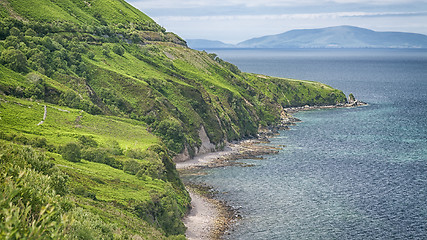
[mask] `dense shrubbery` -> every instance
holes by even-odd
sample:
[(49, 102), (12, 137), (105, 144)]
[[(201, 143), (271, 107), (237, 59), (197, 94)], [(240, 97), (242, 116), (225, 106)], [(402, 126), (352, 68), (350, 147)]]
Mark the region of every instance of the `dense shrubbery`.
[(125, 154), (130, 160), (126, 161), (123, 166), (123, 170), (128, 173), (136, 176), (140, 178), (150, 177), (156, 179), (161, 179), (165, 180), (165, 176), (166, 170), (157, 153), (149, 150), (142, 152), (138, 150), (127, 150)]
[(29, 145), (33, 147), (40, 148), (44, 148), (48, 150), (49, 151), (53, 152), (57, 151), (56, 147), (53, 145), (47, 144), (47, 142), (46, 138), (42, 137), (41, 138), (37, 137), (33, 138), (29, 138), (22, 134), (7, 134), (1, 131), (0, 132), (0, 139), (20, 144)]
[[(0, 141), (0, 209), (0, 239), (129, 239), (134, 235), (120, 229), (114, 224), (108, 223), (98, 215), (75, 205), (76, 204), (66, 197), (69, 193), (67, 184), (68, 176), (66, 175), (47, 159), (45, 155), (28, 146), (16, 145)], [(180, 220), (183, 214), (177, 205), (176, 200), (170, 197), (174, 194), (169, 193), (161, 196), (153, 195), (150, 201), (132, 203), (133, 213), (142, 219), (161, 229), (168, 235), (178, 235), (170, 239), (186, 239), (180, 234), (185, 231), (185, 227)], [(77, 186), (71, 192), (79, 196), (97, 201), (95, 193), (82, 186)], [(139, 152), (136, 156), (156, 156), (155, 152), (143, 153)], [(170, 191), (174, 191), (171, 187), (167, 187)]]
[(171, 119), (172, 120), (164, 120), (160, 122), (159, 122), (157, 126), (155, 126), (155, 133), (161, 136), (163, 141), (164, 141), (169, 150), (174, 151), (172, 152), (178, 153), (182, 152), (184, 149), (184, 136), (183, 129), (179, 122)]
[(0, 213), (0, 239), (114, 239), (113, 232), (114, 226), (105, 223), (97, 216), (81, 208), (76, 207), (71, 201), (64, 197), (67, 193), (67, 176), (52, 164), (43, 154), (36, 151), (30, 147), (8, 144), (0, 142), (0, 167), (1, 171), (0, 180), (0, 206), (2, 210)]
[(27, 65), (28, 65), (26, 56), (19, 50), (17, 50), (12, 47), (11, 47), (6, 50), (2, 51), (0, 58), (0, 62), (7, 67), (15, 71), (20, 72), (25, 72), (27, 69)]
[(66, 160), (73, 162), (80, 162), (81, 160), (81, 148), (78, 144), (74, 143), (69, 143), (64, 146), (63, 147), (61, 151), (62, 157)]

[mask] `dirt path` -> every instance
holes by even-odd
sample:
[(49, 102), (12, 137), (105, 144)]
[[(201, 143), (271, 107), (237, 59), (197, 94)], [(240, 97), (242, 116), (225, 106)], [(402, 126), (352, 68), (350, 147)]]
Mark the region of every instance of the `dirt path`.
[(43, 120), (36, 125), (38, 126), (40, 125), (43, 124), (47, 117), (47, 107), (48, 106), (44, 105), (44, 111)]

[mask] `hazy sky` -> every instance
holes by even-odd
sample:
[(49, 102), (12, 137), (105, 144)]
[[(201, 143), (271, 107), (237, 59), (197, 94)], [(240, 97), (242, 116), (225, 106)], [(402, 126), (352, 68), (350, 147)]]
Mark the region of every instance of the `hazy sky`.
[(413, 32), (427, 34), (427, 0), (230, 0), (226, 1), (216, 0), (126, 0), (130, 3), (151, 17), (169, 31), (174, 32), (186, 39), (195, 38), (218, 40), (229, 43), (236, 43), (254, 37), (281, 33), (292, 29), (315, 28), (343, 25), (350, 25), (368, 28), (378, 31), (394, 31)]

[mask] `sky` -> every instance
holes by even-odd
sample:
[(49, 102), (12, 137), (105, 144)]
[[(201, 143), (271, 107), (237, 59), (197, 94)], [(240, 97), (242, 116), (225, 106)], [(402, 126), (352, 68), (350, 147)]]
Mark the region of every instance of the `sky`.
[(131, 4), (152, 18), (168, 31), (173, 32), (185, 39), (203, 39), (216, 40), (234, 44), (251, 38), (282, 33), (294, 29), (307, 29), (346, 25), (368, 28), (377, 31), (394, 31), (427, 34), (427, 0), (230, 0), (226, 1), (216, 0), (126, 0)]

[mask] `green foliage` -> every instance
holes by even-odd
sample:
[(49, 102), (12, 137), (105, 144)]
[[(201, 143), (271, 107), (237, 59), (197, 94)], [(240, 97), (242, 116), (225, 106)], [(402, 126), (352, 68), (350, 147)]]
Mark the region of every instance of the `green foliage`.
[(26, 56), (19, 50), (18, 50), (11, 48), (6, 50), (2, 51), (0, 58), (0, 62), (6, 66), (7, 67), (15, 71), (20, 72), (25, 72), (27, 69), (27, 65), (28, 65)]
[(94, 147), (94, 148), (98, 147), (98, 143), (93, 139), (93, 136), (90, 136), (82, 135), (78, 137), (79, 144), (83, 146), (85, 148)]
[(184, 138), (183, 129), (179, 122), (175, 120), (171, 120), (167, 119), (169, 120), (164, 120), (159, 123), (156, 127), (155, 131), (163, 140), (166, 144), (168, 148), (176, 153), (180, 153), (183, 150), (184, 146), (183, 141), (184, 143)]
[(109, 155), (110, 149), (92, 148), (86, 148), (88, 149), (83, 149), (81, 152), (81, 158), (92, 162), (100, 163), (108, 165), (114, 168), (120, 169), (123, 167), (121, 162), (117, 160), (113, 157)]
[(1, 171), (0, 180), (0, 209), (0, 237), (3, 239), (59, 239), (65, 237), (65, 225), (69, 223), (60, 213), (66, 210), (66, 203), (57, 193), (65, 194), (66, 190), (65, 184), (67, 179), (51, 162), (47, 161), (44, 155), (35, 151), (30, 147), (22, 147), (14, 145), (10, 145), (0, 142), (0, 167)]
[(181, 215), (177, 208), (171, 207), (166, 208), (172, 211), (164, 211), (164, 206), (172, 206), (176, 204), (174, 200), (169, 196), (153, 196), (151, 201), (144, 203), (138, 203), (134, 206), (134, 210), (135, 214), (150, 223), (159, 225), (165, 231), (167, 235), (178, 235), (186, 230), (183, 222), (178, 220)]
[(64, 146), (63, 147), (61, 153), (63, 158), (68, 161), (73, 162), (80, 162), (81, 160), (81, 149), (79, 145), (75, 143), (68, 143)]
[(130, 174), (135, 175), (137, 174), (141, 167), (141, 165), (138, 161), (131, 159), (124, 164), (123, 169), (125, 172)]
[[(0, 142), (0, 166), (1, 170), (0, 181), (0, 239), (127, 239), (130, 233), (122, 232), (121, 236), (114, 234), (121, 230), (114, 224), (105, 222), (100, 216), (80, 207), (75, 207), (75, 205), (66, 198), (58, 195), (55, 186), (57, 182), (55, 179), (59, 170), (51, 162), (47, 161), (45, 156), (30, 147), (26, 147)], [(87, 194), (89, 198), (96, 199), (95, 195), (83, 189)]]
[(98, 216), (79, 207), (74, 209), (70, 214), (73, 219), (77, 219), (79, 221), (74, 221), (71, 223), (69, 231), (74, 235), (72, 239), (90, 240), (119, 239), (114, 236), (114, 232), (117, 228), (113, 225), (105, 222)]
[[(17, 178), (13, 179), (9, 178), (2, 179), (0, 206), (2, 210), (0, 213), (0, 237), (3, 239), (63, 239), (66, 237), (62, 222), (56, 220), (60, 217), (55, 207), (51, 202), (55, 203), (51, 196), (45, 194), (51, 194), (46, 178), (42, 175), (26, 170), (22, 170), (19, 174)], [(16, 196), (22, 196), (18, 201)]]
[(123, 56), (123, 55), (125, 51), (125, 50), (122, 46), (118, 45), (114, 45), (112, 49), (112, 51), (118, 55)]
[[(75, 0), (54, 1), (48, 0), (8, 0), (6, 4), (14, 11), (14, 16), (0, 19), (0, 91), (8, 96), (0, 95), (0, 138), (18, 144), (26, 144), (45, 151), (49, 157), (37, 157), (39, 152), (25, 146), (1, 151), (2, 165), (2, 186), (17, 184), (13, 189), (18, 189), (30, 204), (12, 198), (3, 203), (8, 215), (16, 216), (1, 229), (21, 225), (19, 232), (21, 238), (30, 231), (26, 211), (32, 216), (42, 216), (33, 234), (45, 238), (65, 235), (71, 239), (106, 239), (119, 238), (164, 239), (167, 235), (172, 239), (182, 239), (185, 228), (181, 221), (190, 202), (188, 194), (183, 186), (171, 157), (186, 149), (193, 155), (201, 144), (199, 130), (205, 129), (210, 141), (219, 148), (227, 141), (254, 136), (260, 125), (266, 126), (278, 122), (283, 107), (342, 103), (346, 101), (344, 94), (323, 84), (243, 73), (234, 65), (206, 52), (200, 52), (184, 47), (185, 42), (173, 33), (168, 33), (148, 17), (122, 0), (79, 1)], [(27, 180), (38, 178), (39, 189), (33, 184), (13, 183), (20, 175)], [(38, 125), (43, 115), (43, 105), (47, 106), (47, 117), (42, 125)], [(63, 199), (71, 195), (72, 205)], [(0, 11), (0, 16), (9, 15), (9, 11)], [(27, 194), (30, 190), (36, 192), (33, 198)], [(27, 20), (23, 21), (12, 18), (18, 16)]]

